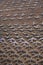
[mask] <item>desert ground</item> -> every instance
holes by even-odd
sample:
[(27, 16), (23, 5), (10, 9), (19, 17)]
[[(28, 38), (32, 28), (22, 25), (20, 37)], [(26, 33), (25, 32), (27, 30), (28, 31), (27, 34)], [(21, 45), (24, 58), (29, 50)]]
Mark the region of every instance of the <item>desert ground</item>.
[(43, 0), (0, 0), (0, 65), (43, 65)]

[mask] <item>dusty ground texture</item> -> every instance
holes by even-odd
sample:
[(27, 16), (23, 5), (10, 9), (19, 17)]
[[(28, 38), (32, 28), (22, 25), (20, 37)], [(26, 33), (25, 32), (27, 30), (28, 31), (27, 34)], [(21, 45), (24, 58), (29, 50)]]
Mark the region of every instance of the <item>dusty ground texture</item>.
[(39, 23), (43, 22), (43, 0), (17, 0), (19, 1), (15, 0), (0, 0), (0, 23), (7, 23), (5, 24), (9, 23), (13, 23), (11, 24), (18, 23), (23, 24), (24, 23), (28, 23), (32, 24), (34, 22), (39, 24)]
[(43, 0), (0, 0), (0, 65), (43, 65)]

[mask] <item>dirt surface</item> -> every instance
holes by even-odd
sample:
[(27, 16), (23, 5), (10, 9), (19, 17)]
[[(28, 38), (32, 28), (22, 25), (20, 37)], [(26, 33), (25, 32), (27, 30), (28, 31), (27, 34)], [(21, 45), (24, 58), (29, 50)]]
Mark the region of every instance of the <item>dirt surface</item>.
[(15, 0), (3, 0), (5, 1), (1, 0), (0, 0), (1, 4), (0, 2), (0, 23), (8, 24), (9, 23), (15, 24), (16, 23), (21, 23), (19, 24), (27, 23), (32, 24), (34, 22), (39, 24), (39, 23), (43, 22), (43, 0), (17, 0), (19, 1)]
[(43, 0), (0, 0), (0, 65), (43, 65)]
[(33, 25), (25, 24), (20, 25), (18, 24), (12, 24), (6, 25), (8, 24), (4, 25), (6, 24), (1, 24), (0, 27), (0, 65), (8, 65), (6, 64), (11, 65), (43, 65), (43, 24), (38, 25), (40, 24), (36, 25), (38, 24)]

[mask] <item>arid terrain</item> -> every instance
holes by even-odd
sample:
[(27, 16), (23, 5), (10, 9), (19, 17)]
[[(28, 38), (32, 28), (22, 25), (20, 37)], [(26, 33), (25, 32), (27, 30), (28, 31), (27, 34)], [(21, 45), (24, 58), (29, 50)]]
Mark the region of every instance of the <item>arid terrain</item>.
[(0, 0), (0, 65), (43, 65), (43, 0)]
[(5, 24), (9, 23), (13, 23), (11, 24), (17, 23), (21, 23), (21, 24), (25, 23), (29, 23), (32, 24), (34, 22), (39, 24), (39, 23), (43, 22), (43, 0), (17, 0), (19, 1), (15, 0), (1, 0), (0, 5), (0, 23), (7, 23)]

